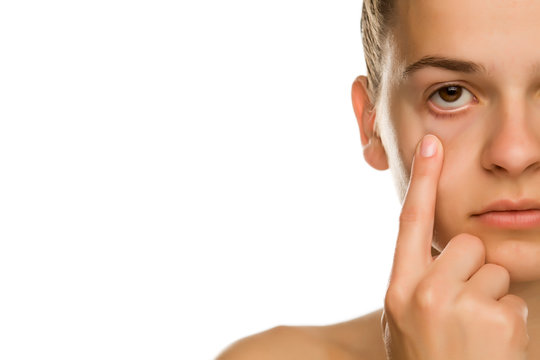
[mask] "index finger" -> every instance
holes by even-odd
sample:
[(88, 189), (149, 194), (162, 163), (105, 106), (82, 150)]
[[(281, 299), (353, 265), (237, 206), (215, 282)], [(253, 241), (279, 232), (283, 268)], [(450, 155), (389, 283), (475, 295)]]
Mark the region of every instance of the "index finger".
[(441, 143), (435, 135), (425, 135), (417, 146), (413, 160), (411, 175), (407, 192), (401, 209), (399, 230), (394, 257), (391, 279), (395, 279), (405, 277), (412, 281), (419, 280), (426, 268), (432, 261), (431, 250), (437, 189), (443, 161), (443, 148)]

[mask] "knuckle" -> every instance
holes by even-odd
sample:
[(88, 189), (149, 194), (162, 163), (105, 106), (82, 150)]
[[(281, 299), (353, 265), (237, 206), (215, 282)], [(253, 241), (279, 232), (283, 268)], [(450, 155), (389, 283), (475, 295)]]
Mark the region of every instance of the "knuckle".
[(502, 335), (508, 339), (512, 339), (519, 331), (524, 325), (524, 318), (519, 315), (519, 311), (516, 311), (510, 307), (506, 306), (502, 306), (497, 313), (493, 318), (496, 325), (500, 330)]
[(506, 295), (510, 297), (516, 302), (517, 307), (522, 308), (527, 308), (527, 304), (525, 300), (522, 298), (518, 296), (511, 294)]
[(521, 328), (523, 321), (522, 317), (521, 320), (518, 315), (514, 311), (508, 310), (502, 310), (500, 317), (500, 322), (499, 324), (502, 332), (506, 339), (511, 340), (515, 339), (515, 338)]
[(510, 274), (508, 270), (504, 267), (500, 265), (491, 263), (487, 263), (482, 266), (482, 270), (489, 272), (490, 274), (498, 279), (504, 280), (504, 282), (509, 284), (510, 282)]
[[(491, 314), (492, 310), (495, 306), (493, 301), (485, 297), (478, 293), (467, 288), (465, 288), (457, 294), (455, 300), (455, 310), (459, 317), (464, 323), (471, 324), (471, 322), (478, 323), (479, 319), (482, 318), (483, 314)], [(487, 323), (494, 323), (491, 325), (498, 326), (496, 321), (493, 322), (492, 315), (487, 315)]]
[(456, 306), (459, 310), (459, 313), (464, 314), (467, 318), (471, 314), (477, 314), (478, 309), (482, 307), (479, 300), (480, 300), (477, 295), (469, 291), (461, 291), (456, 297)]
[(407, 298), (404, 290), (400, 286), (392, 285), (394, 286), (389, 286), (385, 295), (384, 303), (384, 307), (386, 312), (391, 315), (398, 315), (401, 311), (401, 309), (405, 308), (407, 302)]
[(452, 238), (449, 242), (447, 246), (450, 246), (460, 248), (468, 254), (474, 254), (484, 259), (485, 259), (485, 247), (481, 239), (474, 235), (467, 233), (460, 233)]
[(528, 336), (527, 328), (526, 324), (523, 323), (523, 319), (517, 319), (519, 318), (508, 313), (504, 313), (499, 316), (499, 320), (496, 325), (497, 333), (503, 341), (516, 348), (523, 348), (527, 346), (530, 340)]
[(512, 295), (507, 295), (514, 298), (516, 303), (513, 314), (515, 315), (515, 318), (519, 325), (528, 323), (527, 322), (529, 310), (528, 309), (528, 305), (525, 301), (525, 300), (518, 296)]
[(518, 313), (520, 312), (516, 310), (522, 310), (527, 309), (527, 304), (524, 299), (516, 295), (512, 294), (507, 294), (501, 298), (499, 302), (503, 304), (503, 308), (506, 309), (515, 309), (517, 314)]
[(413, 297), (414, 302), (417, 307), (424, 313), (433, 313), (436, 309), (440, 307), (441, 302), (444, 297), (444, 290), (440, 284), (432, 278), (428, 278), (420, 282), (415, 290)]

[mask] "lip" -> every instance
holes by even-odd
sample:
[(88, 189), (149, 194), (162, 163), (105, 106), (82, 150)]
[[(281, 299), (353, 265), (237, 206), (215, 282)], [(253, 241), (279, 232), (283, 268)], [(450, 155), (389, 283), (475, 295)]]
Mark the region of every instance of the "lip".
[(504, 199), (493, 202), (478, 213), (472, 216), (476, 218), (481, 222), (487, 225), (501, 228), (514, 229), (518, 229), (531, 228), (540, 226), (540, 202), (532, 199), (523, 199), (515, 201), (508, 199)]
[(528, 198), (524, 198), (519, 200), (503, 199), (495, 201), (489, 204), (483, 209), (475, 215), (480, 215), (480, 214), (492, 211), (507, 211), (524, 210), (528, 210), (533, 209), (540, 210), (540, 202), (536, 200)]

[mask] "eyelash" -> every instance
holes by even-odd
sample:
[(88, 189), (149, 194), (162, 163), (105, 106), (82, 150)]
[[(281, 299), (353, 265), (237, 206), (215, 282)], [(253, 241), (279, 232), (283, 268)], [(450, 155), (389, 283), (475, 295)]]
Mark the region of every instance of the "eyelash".
[[(429, 111), (434, 117), (439, 118), (443, 118), (447, 119), (462, 115), (465, 110), (464, 111), (456, 112), (443, 113), (435, 112), (432, 108), (428, 106)], [(470, 92), (470, 91), (463, 86), (459, 84), (454, 84), (450, 83), (442, 86), (436, 89), (429, 95), (428, 100), (436, 93), (442, 89), (453, 86), (462, 88)], [(474, 100), (476, 100), (476, 98), (472, 92), (471, 93), (473, 96)]]

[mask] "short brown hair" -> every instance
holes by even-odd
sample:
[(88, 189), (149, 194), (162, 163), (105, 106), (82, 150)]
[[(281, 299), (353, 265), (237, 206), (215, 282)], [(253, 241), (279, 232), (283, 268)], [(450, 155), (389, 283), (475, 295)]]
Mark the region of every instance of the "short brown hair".
[(381, 81), (382, 75), (383, 45), (387, 38), (392, 27), (394, 0), (363, 0), (361, 20), (361, 31), (365, 58), (367, 70), (368, 88), (373, 104), (375, 104), (380, 94)]

